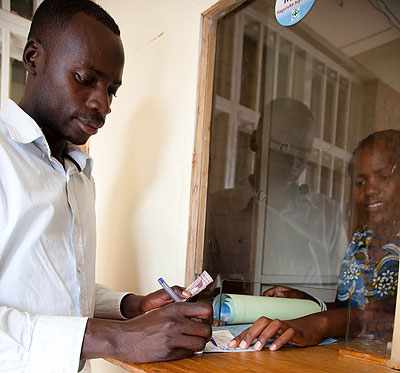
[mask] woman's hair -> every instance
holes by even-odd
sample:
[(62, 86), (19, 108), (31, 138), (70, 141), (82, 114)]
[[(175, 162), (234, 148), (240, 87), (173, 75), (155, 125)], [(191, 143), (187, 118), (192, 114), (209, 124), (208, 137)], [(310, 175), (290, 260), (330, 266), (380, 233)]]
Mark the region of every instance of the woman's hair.
[(384, 143), (386, 147), (394, 156), (400, 160), (400, 130), (388, 129), (389, 130), (378, 131), (371, 134), (359, 142), (359, 143), (353, 153), (348, 165), (348, 172), (351, 178), (352, 176), (353, 178), (354, 166), (357, 156), (360, 151), (366, 148), (371, 148), (375, 144), (379, 142)]

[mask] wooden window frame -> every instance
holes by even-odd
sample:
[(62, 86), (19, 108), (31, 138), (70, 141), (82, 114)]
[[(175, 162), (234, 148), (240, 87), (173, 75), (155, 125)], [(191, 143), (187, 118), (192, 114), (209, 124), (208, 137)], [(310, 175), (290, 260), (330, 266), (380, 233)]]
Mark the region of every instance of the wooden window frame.
[(191, 195), (189, 221), (189, 229), (187, 250), (185, 283), (188, 284), (192, 282), (196, 274), (201, 273), (203, 261), (204, 233), (205, 227), (207, 192), (209, 159), (210, 145), (210, 127), (212, 110), (213, 84), (215, 62), (217, 27), (218, 21), (248, 0), (221, 0), (201, 15), (201, 43), (199, 65), (197, 98), (198, 96), (197, 109), (197, 120), (196, 125), (194, 150), (192, 162)]

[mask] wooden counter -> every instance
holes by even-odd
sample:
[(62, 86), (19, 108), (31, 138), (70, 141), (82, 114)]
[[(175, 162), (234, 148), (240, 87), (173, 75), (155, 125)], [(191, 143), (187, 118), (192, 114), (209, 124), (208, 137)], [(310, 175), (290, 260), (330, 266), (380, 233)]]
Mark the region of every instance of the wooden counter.
[(278, 351), (273, 352), (266, 349), (260, 352), (208, 353), (197, 355), (186, 359), (169, 362), (152, 363), (142, 364), (131, 364), (109, 359), (108, 361), (121, 367), (130, 372), (192, 372), (196, 373), (213, 372), (221, 373), (232, 372), (242, 372), (295, 373), (300, 372), (305, 373), (314, 373), (329, 372), (336, 373), (345, 372), (356, 373), (397, 372), (388, 367), (378, 363), (361, 360), (353, 357), (339, 356), (339, 349), (344, 347), (342, 343), (330, 345), (307, 347), (306, 348), (286, 347)]

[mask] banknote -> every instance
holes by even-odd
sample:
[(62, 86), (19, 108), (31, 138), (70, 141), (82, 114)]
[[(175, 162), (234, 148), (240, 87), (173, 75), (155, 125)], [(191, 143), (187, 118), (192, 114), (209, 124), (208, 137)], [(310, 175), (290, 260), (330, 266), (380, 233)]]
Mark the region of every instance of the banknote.
[(212, 277), (206, 272), (208, 271), (203, 271), (203, 272), (192, 284), (188, 286), (185, 290), (189, 291), (192, 295), (193, 296), (201, 292), (209, 284), (213, 281)]

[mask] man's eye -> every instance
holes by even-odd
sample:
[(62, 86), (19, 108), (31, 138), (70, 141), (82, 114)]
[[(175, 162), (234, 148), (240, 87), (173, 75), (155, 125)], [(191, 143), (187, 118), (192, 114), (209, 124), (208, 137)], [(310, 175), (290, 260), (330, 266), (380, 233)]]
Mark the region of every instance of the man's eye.
[(111, 90), (109, 91), (109, 95), (112, 95), (113, 97), (117, 97), (117, 91)]
[(90, 77), (85, 76), (85, 75), (80, 73), (76, 73), (76, 78), (79, 83), (86, 86), (90, 85), (94, 82), (93, 81)]

